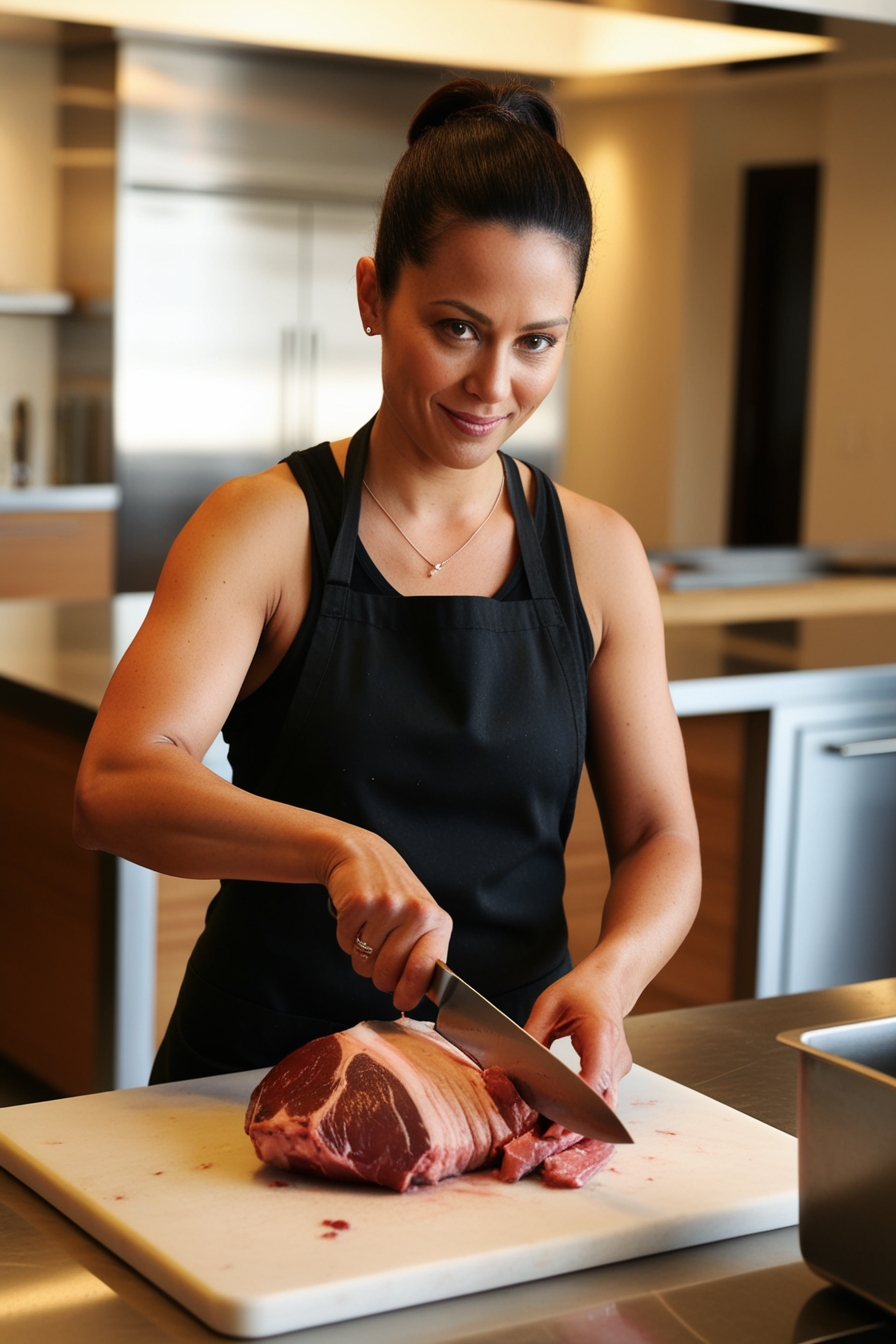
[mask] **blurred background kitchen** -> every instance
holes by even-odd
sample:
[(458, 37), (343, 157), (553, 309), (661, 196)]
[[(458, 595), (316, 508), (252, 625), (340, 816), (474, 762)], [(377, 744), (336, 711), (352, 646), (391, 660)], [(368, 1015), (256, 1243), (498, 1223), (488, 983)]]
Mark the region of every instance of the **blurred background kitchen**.
[[(661, 591), (673, 688), (686, 739), (704, 846), (705, 902), (693, 934), (640, 1002), (643, 1011), (896, 975), (896, 17), (893, 0), (801, 0), (795, 10), (710, 0), (648, 0), (598, 5), (560, 0), (385, 0), (267, 8), (262, 0), (219, 16), (197, 0), (130, 0), (124, 29), (114, 0), (0, 0), (0, 966), (0, 1056), (57, 1092), (142, 1082), (214, 883), (183, 882), (76, 849), (69, 837), (71, 791), (81, 748), (111, 669), (141, 618), (170, 542), (200, 500), (223, 479), (269, 466), (294, 448), (352, 433), (378, 405), (378, 348), (364, 338), (354, 303), (354, 261), (372, 248), (377, 202), (414, 109), (439, 81), (462, 71), (532, 76), (553, 93), (596, 203), (596, 246), (562, 381), (514, 442), (515, 453), (629, 517), (649, 551)], [(608, 870), (595, 807), (584, 789), (569, 849), (567, 907), (574, 956), (595, 940)], [(227, 773), (219, 743), (209, 764)]]

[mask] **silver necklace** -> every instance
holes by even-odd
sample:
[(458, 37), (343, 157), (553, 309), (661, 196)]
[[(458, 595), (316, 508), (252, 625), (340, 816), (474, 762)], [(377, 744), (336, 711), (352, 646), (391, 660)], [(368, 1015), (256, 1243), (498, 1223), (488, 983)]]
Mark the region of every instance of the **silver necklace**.
[(365, 479), (363, 483), (369, 494), (383, 513), (417, 554), (423, 559), (430, 568), (428, 577), (432, 577), (442, 570), (447, 563), (454, 558), (469, 545), (482, 530), (490, 520), (497, 508), (503, 493), (505, 482), (505, 475), (504, 466), (502, 461), (502, 478), (498, 493), (487, 515), (467, 540), (457, 550), (440, 562), (435, 562), (429, 559), (416, 545), (388, 511), (374, 493)]

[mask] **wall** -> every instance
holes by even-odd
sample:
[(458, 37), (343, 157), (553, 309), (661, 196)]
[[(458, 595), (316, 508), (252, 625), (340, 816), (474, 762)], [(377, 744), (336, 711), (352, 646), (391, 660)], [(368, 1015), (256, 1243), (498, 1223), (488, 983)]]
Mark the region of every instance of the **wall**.
[(591, 271), (579, 301), (570, 356), (570, 395), (564, 480), (571, 488), (610, 504), (632, 520), (647, 545), (664, 545), (668, 526), (673, 461), (669, 450), (669, 428), (676, 414), (685, 296), (685, 268), (692, 134), (690, 105), (686, 98), (632, 100), (565, 108), (566, 140), (595, 196), (596, 236)]
[[(56, 287), (57, 218), (56, 177), (54, 166), (56, 55), (51, 47), (14, 42), (0, 42), (0, 289), (39, 290)], [(51, 445), (53, 388), (55, 379), (55, 339), (52, 319), (0, 316), (0, 488), (8, 484), (11, 449), (11, 415), (13, 399), (25, 395), (32, 404), (35, 480), (46, 481)]]
[(738, 306), (741, 173), (750, 165), (821, 160), (824, 171), (823, 197), (807, 446), (803, 541), (896, 540), (896, 288), (896, 68), (873, 76), (816, 71), (721, 77), (681, 85), (662, 95), (631, 94), (570, 103), (564, 108), (568, 145), (582, 166), (597, 202), (598, 234), (594, 270), (579, 305), (576, 346), (571, 350), (569, 431), (564, 479), (571, 487), (610, 503), (631, 519), (647, 546), (721, 544), (725, 539)]
[(820, 300), (810, 412), (809, 458), (804, 531), (808, 543), (848, 542), (860, 539), (896, 541), (896, 73), (884, 78), (845, 81), (829, 91), (826, 124), (829, 169), (826, 194), (824, 241), (819, 278)]
[(735, 389), (740, 280), (742, 177), (745, 166), (806, 162), (824, 159), (823, 128), (825, 92), (819, 85), (787, 89), (743, 89), (695, 98), (690, 230), (687, 269), (687, 298), (679, 401), (672, 439), (674, 460), (668, 531), (670, 545), (722, 544), (726, 537), (729, 482), (729, 461)]
[(56, 250), (56, 192), (54, 167), (56, 54), (50, 47), (10, 42), (0, 44), (0, 241), (0, 289), (51, 289), (55, 282)]

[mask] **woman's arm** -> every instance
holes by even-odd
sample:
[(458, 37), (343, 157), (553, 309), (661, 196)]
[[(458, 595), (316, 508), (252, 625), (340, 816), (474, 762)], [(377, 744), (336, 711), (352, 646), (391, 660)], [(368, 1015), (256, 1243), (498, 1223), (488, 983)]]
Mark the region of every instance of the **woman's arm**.
[[(201, 765), (204, 755), (244, 686), (250, 682), (274, 644), (287, 606), (292, 605), (300, 621), (308, 601), (308, 560), (296, 546), (307, 540), (307, 513), (299, 490), (289, 499), (271, 473), (225, 484), (203, 504), (178, 537), (166, 563), (145, 622), (112, 677), (84, 754), (75, 797), (75, 837), (85, 847), (107, 849), (144, 865), (183, 876), (268, 876), (275, 881), (290, 868), (287, 814), (232, 787)], [(299, 543), (288, 544), (283, 564), (275, 559), (275, 542), (285, 540), (289, 517), (298, 523)], [(298, 573), (294, 591), (285, 591), (281, 575), (289, 572), (291, 558)], [(265, 847), (252, 827), (265, 829)]]
[(700, 896), (699, 844), (680, 730), (668, 690), (662, 621), (657, 591), (642, 548), (632, 529), (613, 512), (564, 492), (562, 496), (579, 588), (598, 648), (589, 677), (589, 736), (586, 761), (603, 822), (612, 875), (597, 946), (576, 968), (539, 997), (526, 1028), (545, 1042), (570, 1034), (582, 1060), (582, 1073), (595, 1088), (614, 1097), (616, 1085), (631, 1064), (622, 1021), (646, 986), (679, 946), (695, 918)]
[[(180, 534), (167, 561), (146, 621), (112, 677), (84, 754), (75, 797), (74, 835), (83, 847), (104, 849), (161, 872), (190, 877), (227, 877), (326, 885), (340, 916), (335, 934), (360, 974), (372, 977), (377, 987), (393, 993), (396, 1008), (411, 1008), (425, 992), (435, 957), (445, 957), (451, 923), (396, 852), (378, 836), (340, 821), (256, 796), (225, 782), (201, 763), (236, 698), (262, 682), (289, 646), (305, 613), (310, 591), (310, 544), (307, 505), (285, 467), (264, 474), (228, 483), (209, 497)], [(352, 948), (360, 931), (378, 954), (365, 963)]]

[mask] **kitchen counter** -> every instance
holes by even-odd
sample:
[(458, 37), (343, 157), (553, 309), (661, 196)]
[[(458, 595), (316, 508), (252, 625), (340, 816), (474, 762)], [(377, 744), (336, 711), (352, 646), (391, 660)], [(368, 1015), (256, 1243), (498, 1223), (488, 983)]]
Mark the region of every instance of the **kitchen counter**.
[(872, 695), (890, 685), (896, 671), (896, 612), (872, 614), (828, 615), (795, 619), (724, 623), (671, 624), (666, 627), (667, 664), (673, 702), (679, 715), (746, 712), (836, 696), (842, 688), (850, 685), (855, 693)]
[[(857, 1330), (871, 1344), (896, 1342), (896, 1320), (852, 1295), (828, 1286), (802, 1264), (795, 1227), (726, 1241), (518, 1286), (278, 1337), (287, 1344), (430, 1344), (610, 1344), (807, 1344), (811, 1340), (852, 1338)], [(4, 1344), (44, 1344), (49, 1337), (71, 1344), (151, 1344), (220, 1339), (13, 1178), (0, 1171), (0, 1299)], [(627, 1029), (636, 1062), (793, 1134), (796, 1126), (796, 1054), (774, 1040), (779, 1030), (896, 1013), (896, 979), (810, 993), (630, 1018)]]

